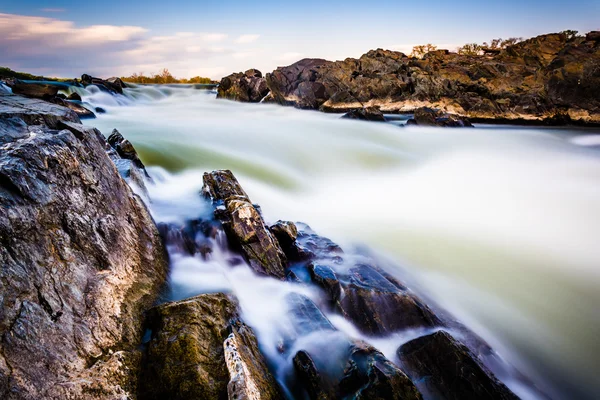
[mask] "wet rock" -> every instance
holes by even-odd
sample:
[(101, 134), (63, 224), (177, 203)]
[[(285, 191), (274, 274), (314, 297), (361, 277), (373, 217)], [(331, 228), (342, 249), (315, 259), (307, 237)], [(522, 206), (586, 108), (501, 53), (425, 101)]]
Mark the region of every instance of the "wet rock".
[(344, 114), (341, 118), (348, 119), (354, 119), (367, 121), (380, 122), (386, 122), (385, 118), (382, 112), (378, 108), (374, 107), (365, 107), (363, 108), (355, 109)]
[(336, 309), (346, 318), (352, 321), (359, 329), (368, 334), (387, 334), (409, 328), (422, 328), (437, 326), (440, 322), (430, 309), (407, 290), (397, 286), (387, 279), (373, 267), (366, 265), (358, 265), (349, 269), (344, 273), (336, 272), (330, 267), (316, 263), (311, 263), (309, 269), (313, 282), (321, 286), (328, 294)]
[(230, 243), (236, 248), (239, 248), (253, 270), (257, 273), (284, 279), (287, 260), (279, 244), (268, 228), (259, 212), (249, 199), (247, 195), (231, 172), (227, 170), (204, 173), (203, 193), (210, 198), (217, 207), (214, 215), (222, 221)]
[(43, 83), (39, 82), (26, 82), (19, 80), (8, 81), (8, 85), (12, 90), (13, 94), (19, 95), (32, 98), (45, 99), (49, 99), (54, 98), (57, 94), (60, 88), (60, 86), (52, 84)]
[(98, 78), (85, 74), (81, 75), (81, 83), (85, 86), (91, 85), (95, 85), (102, 90), (112, 93), (123, 94), (123, 89), (126, 85), (118, 78), (110, 78), (113, 80), (105, 80)]
[[(167, 259), (158, 232), (145, 206), (121, 178), (105, 152), (106, 143), (97, 130), (79, 125), (77, 116), (68, 109), (37, 100), (11, 96), (0, 96), (0, 129), (3, 144), (0, 156), (0, 341), (0, 397), (6, 399), (29, 398), (122, 398), (135, 396), (139, 359), (137, 349), (142, 333), (142, 314), (155, 300), (166, 279)], [(4, 133), (15, 127), (19, 134), (6, 137)]]
[(405, 344), (398, 349), (398, 355), (408, 374), (426, 396), (431, 398), (453, 400), (482, 400), (489, 399), (508, 400), (519, 399), (515, 395), (478, 361), (468, 348), (456, 340), (445, 331), (439, 331), (432, 334), (415, 339)]
[(74, 92), (67, 97), (67, 100), (82, 101), (82, 99), (80, 95), (78, 93)]
[(255, 69), (251, 69), (243, 73), (235, 73), (223, 78), (220, 82), (217, 91), (217, 98), (229, 99), (244, 102), (260, 102), (269, 92), (266, 81), (262, 76), (261, 72)]
[(413, 118), (407, 121), (407, 125), (431, 126), (448, 127), (471, 127), (473, 126), (468, 119), (460, 117), (456, 115), (446, 113), (440, 110), (424, 107), (413, 111), (414, 115)]
[(286, 253), (285, 249), (288, 249), (294, 246), (298, 235), (297, 227), (293, 222), (287, 221), (283, 221), (279, 220), (269, 228), (271, 232), (276, 238), (279, 243)]
[[(218, 293), (197, 296), (190, 299), (165, 304), (151, 309), (148, 313), (149, 326), (152, 331), (151, 338), (146, 346), (143, 371), (141, 377), (141, 398), (150, 399), (227, 399), (229, 386), (232, 393), (259, 393), (259, 397), (248, 397), (260, 399), (273, 399), (278, 398), (279, 389), (268, 369), (258, 347), (254, 334), (250, 328), (239, 322), (237, 303), (227, 295)], [(241, 387), (233, 388), (233, 384), (227, 385), (229, 381), (241, 383)]]
[(95, 107), (95, 109), (96, 113), (103, 114), (107, 113), (106, 112), (106, 110), (104, 108), (100, 107)]
[(111, 134), (107, 140), (111, 147), (115, 149), (119, 156), (124, 159), (132, 161), (137, 167), (145, 171), (145, 167), (138, 155), (134, 147), (129, 140), (125, 139), (117, 129), (113, 129)]
[(84, 107), (79, 103), (73, 101), (69, 101), (59, 97), (55, 97), (49, 100), (50, 102), (66, 107), (74, 111), (78, 115), (80, 119), (96, 118), (96, 115), (91, 111)]

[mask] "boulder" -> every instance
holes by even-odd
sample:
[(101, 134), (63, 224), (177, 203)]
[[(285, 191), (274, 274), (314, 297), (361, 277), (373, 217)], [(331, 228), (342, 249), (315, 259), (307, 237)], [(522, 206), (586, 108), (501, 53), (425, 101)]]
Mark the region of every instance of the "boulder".
[(439, 399), (454, 400), (514, 400), (519, 399), (488, 370), (484, 367), (468, 348), (456, 340), (448, 333), (444, 331), (439, 331), (432, 334), (417, 338), (401, 346), (398, 350), (398, 355), (408, 374), (426, 397)]
[(233, 247), (239, 249), (246, 259), (253, 270), (257, 273), (284, 279), (287, 260), (278, 242), (269, 230), (258, 210), (250, 201), (247, 195), (231, 172), (227, 170), (222, 170), (204, 174), (203, 194), (210, 199), (216, 207), (215, 216), (222, 222), (229, 241)]
[(588, 41), (592, 41), (599, 42), (600, 40), (600, 31), (592, 31), (586, 34), (586, 40)]
[(74, 93), (69, 94), (69, 96), (67, 96), (67, 100), (82, 101), (82, 99), (80, 95), (76, 92), (72, 92)]
[(32, 98), (45, 99), (50, 99), (55, 97), (60, 89), (60, 86), (52, 84), (37, 82), (26, 82), (19, 80), (13, 80), (7, 82), (9, 87), (11, 88), (13, 94), (19, 95)]
[(107, 140), (111, 147), (116, 150), (116, 151), (121, 158), (132, 161), (137, 167), (145, 171), (145, 167), (143, 163), (140, 159), (136, 151), (131, 142), (124, 138), (121, 134), (117, 129), (113, 129)]
[(341, 118), (348, 119), (354, 119), (367, 121), (382, 122), (386, 122), (385, 118), (382, 112), (378, 108), (374, 107), (365, 107), (363, 108), (355, 109), (348, 112), (344, 114)]
[(411, 328), (429, 328), (440, 324), (439, 320), (432, 311), (415, 296), (404, 287), (400, 286), (389, 280), (373, 267), (368, 265), (359, 264), (347, 269), (343, 268), (338, 271), (326, 265), (313, 262), (308, 266), (312, 280), (326, 291), (335, 308), (346, 318), (351, 321), (364, 333), (374, 335), (383, 335)]
[[(97, 130), (78, 124), (78, 118), (72, 111), (42, 101), (14, 96), (0, 96), (0, 139), (3, 143), (0, 155), (0, 348), (0, 397), (6, 399), (41, 398), (82, 398), (109, 399), (135, 397), (140, 358), (137, 348), (143, 333), (142, 313), (154, 302), (165, 281), (168, 267), (165, 250), (155, 225), (146, 207), (121, 178), (105, 152), (106, 141)], [(17, 134), (5, 135), (16, 127)]]
[(197, 296), (186, 300), (163, 304), (148, 311), (148, 325), (151, 330), (151, 339), (146, 343), (141, 380), (140, 397), (147, 399), (227, 399), (230, 392), (230, 399), (235, 399), (235, 395), (249, 397), (237, 397), (252, 399), (276, 399), (281, 398), (279, 387), (267, 368), (265, 361), (260, 351), (253, 331), (247, 326), (240, 322), (237, 301), (224, 294), (218, 293)]
[(113, 80), (104, 80), (100, 78), (93, 77), (84, 73), (81, 77), (81, 82), (85, 88), (87, 85), (94, 85), (103, 90), (112, 93), (123, 94), (123, 89), (126, 85), (118, 78), (110, 78)]
[(221, 80), (217, 89), (217, 98), (229, 99), (244, 102), (260, 102), (269, 92), (266, 81), (263, 77), (261, 72), (255, 69), (251, 69), (243, 73), (234, 73), (226, 77)]
[(424, 107), (423, 108), (419, 108), (413, 111), (413, 118), (407, 121), (407, 125), (431, 126), (446, 127), (471, 127), (473, 126), (468, 119), (451, 114), (446, 113), (440, 110)]

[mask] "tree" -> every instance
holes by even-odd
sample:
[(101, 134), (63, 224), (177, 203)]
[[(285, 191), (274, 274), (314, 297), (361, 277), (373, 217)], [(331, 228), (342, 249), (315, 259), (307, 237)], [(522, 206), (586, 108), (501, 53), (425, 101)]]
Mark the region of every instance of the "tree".
[(458, 48), (457, 51), (458, 53), (463, 55), (474, 56), (483, 54), (483, 46), (480, 45), (476, 43), (470, 43)]
[(575, 30), (566, 30), (559, 33), (566, 35), (567, 41), (570, 41), (578, 37), (578, 34), (579, 32)]
[(422, 58), (429, 52), (437, 50), (437, 46), (429, 43), (425, 45), (422, 45), (414, 46), (410, 55), (411, 57)]

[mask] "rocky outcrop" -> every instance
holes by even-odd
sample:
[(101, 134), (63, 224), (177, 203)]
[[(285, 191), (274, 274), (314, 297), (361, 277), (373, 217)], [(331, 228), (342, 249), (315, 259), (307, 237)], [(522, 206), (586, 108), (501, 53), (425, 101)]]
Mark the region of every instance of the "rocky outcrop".
[(258, 209), (250, 201), (247, 195), (231, 172), (227, 170), (204, 173), (204, 181), (203, 192), (217, 207), (215, 215), (222, 223), (229, 240), (233, 247), (240, 250), (253, 270), (257, 273), (284, 279), (287, 260), (279, 244), (267, 227)]
[(423, 107), (424, 108), (419, 108), (413, 111), (413, 117), (407, 121), (407, 125), (429, 126), (450, 127), (471, 127), (473, 126), (467, 118), (462, 118), (455, 115), (446, 113), (440, 110)]
[(344, 114), (341, 118), (348, 119), (352, 119), (368, 121), (379, 122), (386, 122), (385, 118), (382, 112), (378, 108), (374, 107), (366, 107), (352, 110)]
[(166, 278), (167, 260), (158, 232), (145, 206), (121, 178), (105, 151), (106, 142), (98, 130), (80, 125), (77, 117), (71, 110), (41, 101), (12, 95), (0, 95), (0, 264), (0, 397), (7, 399), (40, 398), (123, 398), (135, 395), (140, 357), (137, 347), (142, 335), (142, 312), (153, 303)]
[(439, 399), (456, 400), (513, 400), (518, 399), (506, 386), (497, 380), (493, 374), (484, 367), (470, 351), (470, 350), (443, 330), (432, 334), (420, 337), (405, 344), (398, 349), (398, 355), (408, 374), (414, 382), (419, 382), (418, 387), (427, 397)]
[[(300, 108), (339, 112), (366, 107), (379, 107), (384, 113), (409, 113), (423, 107), (433, 108), (475, 121), (535, 122), (540, 123), (600, 123), (600, 101), (596, 95), (600, 89), (600, 44), (596, 32), (591, 32), (585, 37), (570, 38), (565, 34), (551, 34), (539, 36), (516, 44), (507, 48), (477, 56), (464, 55), (445, 51), (431, 52), (421, 59), (411, 58), (400, 52), (379, 49), (370, 51), (357, 59), (350, 58), (333, 62), (320, 59), (304, 59), (286, 67), (280, 67), (265, 76), (269, 93), (263, 100)], [(554, 117), (567, 115), (569, 119)]]
[(53, 98), (49, 99), (50, 102), (66, 107), (74, 111), (78, 115), (80, 119), (96, 118), (96, 116), (93, 112), (82, 106), (80, 101), (74, 101), (66, 100), (62, 98), (58, 97)]
[(255, 69), (251, 69), (243, 73), (235, 73), (223, 78), (220, 82), (217, 91), (217, 98), (233, 100), (244, 102), (260, 102), (269, 92), (266, 81), (261, 72)]
[(36, 82), (26, 82), (19, 80), (9, 80), (7, 82), (13, 93), (19, 95), (32, 98), (45, 99), (45, 100), (53, 98), (56, 96), (61, 87), (57, 85), (48, 83)]
[(224, 294), (207, 294), (176, 302), (165, 304), (151, 309), (148, 314), (149, 327), (152, 331), (151, 338), (146, 345), (141, 382), (140, 398), (149, 399), (240, 399), (267, 400), (281, 398), (279, 387), (270, 373), (260, 352), (253, 331), (247, 326), (240, 322), (237, 303), (230, 297)]

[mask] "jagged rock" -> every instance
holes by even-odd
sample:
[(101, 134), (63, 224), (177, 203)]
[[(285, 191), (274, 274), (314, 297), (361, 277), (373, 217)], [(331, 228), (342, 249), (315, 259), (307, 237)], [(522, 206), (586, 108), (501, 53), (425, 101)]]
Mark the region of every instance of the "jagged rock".
[(592, 31), (586, 34), (586, 40), (589, 41), (596, 41), (596, 42), (600, 41), (600, 31)]
[[(230, 379), (244, 384), (242, 393), (259, 393), (259, 397), (248, 397), (252, 399), (279, 399), (279, 389), (274, 379), (267, 369), (252, 330), (239, 322), (238, 306), (235, 300), (224, 294), (218, 293), (197, 296), (186, 300), (164, 304), (151, 309), (148, 313), (148, 320), (151, 331), (151, 338), (146, 345), (141, 382), (140, 397), (147, 399), (226, 399), (228, 392), (228, 383)], [(228, 366), (233, 369), (229, 373)]]
[(439, 331), (432, 334), (420, 337), (405, 344), (398, 349), (398, 355), (408, 374), (426, 396), (431, 398), (453, 400), (514, 400), (519, 398), (515, 395), (478, 361), (468, 348), (456, 340), (445, 331)]
[(403, 287), (399, 287), (385, 277), (374, 268), (368, 265), (357, 265), (349, 269), (345, 273), (336, 272), (330, 267), (316, 263), (310, 263), (309, 270), (313, 281), (325, 289), (337, 310), (348, 319), (354, 322), (357, 327), (367, 334), (386, 334), (409, 328), (426, 328), (438, 325), (440, 321), (429, 308)]
[(253, 270), (258, 273), (284, 279), (287, 260), (279, 244), (269, 230), (258, 210), (250, 201), (247, 195), (231, 172), (227, 170), (222, 170), (204, 174), (203, 194), (210, 198), (217, 207), (214, 215), (222, 221), (229, 240), (235, 247), (240, 249)]
[(37, 82), (26, 82), (19, 80), (14, 80), (12, 81), (8, 81), (8, 86), (12, 89), (13, 94), (20, 95), (27, 97), (42, 99), (50, 99), (55, 97), (60, 89), (60, 86), (52, 84), (43, 83)]
[(85, 86), (91, 85), (95, 85), (102, 90), (104, 90), (113, 93), (123, 94), (124, 83), (118, 78), (110, 78), (114, 81), (100, 79), (86, 74), (81, 75), (81, 83)]
[(348, 119), (354, 119), (367, 121), (382, 122), (386, 122), (385, 118), (382, 112), (378, 108), (374, 107), (366, 107), (364, 108), (360, 108), (352, 110), (344, 114), (341, 118)]
[(473, 126), (468, 119), (451, 114), (446, 113), (440, 110), (424, 107), (423, 108), (419, 108), (413, 111), (413, 118), (407, 121), (407, 125), (431, 126), (448, 127), (471, 127)]
[(295, 244), (298, 234), (297, 227), (293, 222), (287, 221), (283, 221), (279, 220), (274, 224), (270, 226), (270, 230), (276, 238), (279, 243), (286, 253), (285, 249), (290, 248)]
[(255, 69), (251, 69), (243, 73), (235, 73), (223, 78), (220, 82), (217, 91), (217, 98), (221, 98), (245, 102), (260, 102), (267, 94), (269, 90), (266, 81), (262, 76), (261, 72)]
[[(4, 399), (45, 398), (82, 398), (111, 399), (135, 396), (139, 359), (137, 347), (142, 335), (142, 312), (153, 303), (166, 279), (167, 260), (158, 232), (145, 206), (120, 177), (105, 151), (106, 142), (99, 132), (75, 123), (80, 121), (72, 111), (48, 103), (16, 96), (0, 96), (0, 132), (2, 144), (0, 155), (0, 328), (0, 397)], [(19, 134), (4, 135), (15, 126)]]

